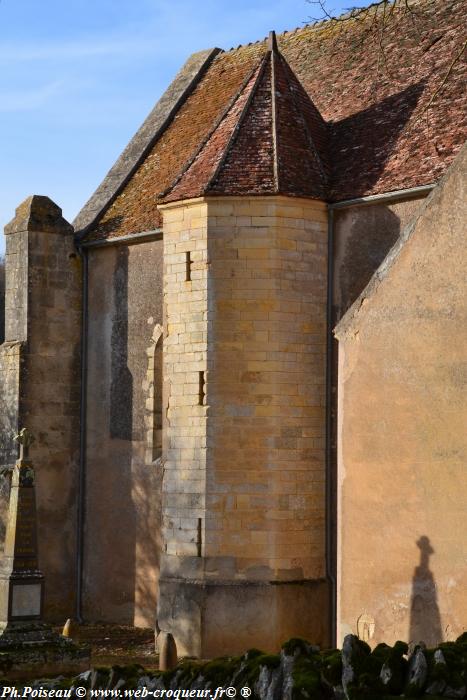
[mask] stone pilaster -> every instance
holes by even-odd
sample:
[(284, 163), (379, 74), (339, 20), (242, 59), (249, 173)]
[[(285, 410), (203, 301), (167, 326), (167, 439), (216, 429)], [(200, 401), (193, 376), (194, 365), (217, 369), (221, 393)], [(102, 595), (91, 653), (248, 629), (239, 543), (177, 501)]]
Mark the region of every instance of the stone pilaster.
[(6, 303), (5, 342), (0, 348), (0, 393), (3, 402), (0, 428), (3, 466), (12, 465), (17, 457), (12, 435), (25, 425), (36, 435), (35, 466), (39, 475), (38, 499), (38, 534), (41, 563), (47, 582), (45, 616), (62, 620), (72, 614), (74, 604), (76, 480), (79, 456), (80, 341), (81, 329), (81, 265), (73, 243), (73, 227), (61, 216), (61, 209), (46, 197), (32, 196), (20, 205), (12, 222), (5, 227), (6, 243)]
[(313, 200), (273, 196), (252, 198), (216, 197), (164, 206), (166, 341), (164, 348), (165, 377), (168, 385), (164, 490), (165, 546), (161, 569), (159, 624), (164, 631), (172, 632), (181, 653), (207, 656), (236, 652), (251, 646), (274, 650), (289, 636), (303, 636), (320, 643), (327, 643), (327, 590), (325, 580), (325, 397), (327, 216), (325, 204)]

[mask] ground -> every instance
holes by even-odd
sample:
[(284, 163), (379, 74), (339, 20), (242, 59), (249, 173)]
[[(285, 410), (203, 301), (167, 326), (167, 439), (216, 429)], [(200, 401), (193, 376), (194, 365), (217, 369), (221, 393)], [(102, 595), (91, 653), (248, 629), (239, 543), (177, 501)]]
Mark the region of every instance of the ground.
[[(154, 630), (138, 628), (127, 626), (100, 624), (85, 624), (78, 627), (78, 632), (73, 635), (73, 639), (78, 642), (87, 644), (91, 646), (92, 654), (91, 658), (92, 666), (109, 667), (117, 665), (121, 666), (135, 664), (139, 664), (150, 670), (158, 669), (158, 657), (155, 653), (154, 636)], [(56, 628), (56, 632), (61, 632), (63, 628)]]

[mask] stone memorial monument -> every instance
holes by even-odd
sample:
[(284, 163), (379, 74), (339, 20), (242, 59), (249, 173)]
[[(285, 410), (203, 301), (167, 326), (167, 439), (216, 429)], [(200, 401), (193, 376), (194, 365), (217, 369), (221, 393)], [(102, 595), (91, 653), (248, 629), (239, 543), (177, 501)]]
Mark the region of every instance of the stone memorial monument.
[(44, 577), (38, 568), (35, 491), (34, 485), (35, 473), (29, 458), (29, 448), (34, 439), (25, 427), (15, 438), (20, 445), (20, 454), (12, 473), (8, 520), (3, 558), (0, 561), (0, 631), (4, 631), (16, 623), (41, 619), (42, 613)]
[(37, 528), (34, 467), (29, 458), (29, 448), (35, 439), (27, 429), (23, 428), (15, 438), (20, 447), (20, 453), (12, 472), (9, 508), (4, 553), (0, 561), (0, 678), (17, 679), (40, 677), (48, 675), (69, 675), (85, 670), (89, 667), (90, 654), (87, 648), (78, 646), (70, 640), (56, 633), (42, 619), (44, 592), (44, 577), (39, 568), (37, 541)]

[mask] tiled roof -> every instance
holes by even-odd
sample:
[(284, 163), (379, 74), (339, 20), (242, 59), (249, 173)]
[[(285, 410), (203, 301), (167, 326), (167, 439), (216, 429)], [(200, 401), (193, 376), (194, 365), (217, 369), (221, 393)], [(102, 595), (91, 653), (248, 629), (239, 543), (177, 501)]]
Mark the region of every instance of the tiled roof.
[[(329, 201), (337, 201), (432, 183), (442, 175), (465, 140), (466, 130), (465, 95), (465, 64), (462, 57), (452, 62), (461, 51), (464, 39), (462, 31), (467, 8), (466, 0), (421, 0), (411, 12), (404, 10), (404, 3), (399, 3), (389, 17), (368, 15), (366, 20), (308, 26), (278, 37), (279, 48), (300, 84), (329, 127)], [(217, 55), (134, 174), (118, 193), (90, 232), (91, 237), (119, 236), (156, 228), (161, 224), (156, 200), (193, 161), (233, 103), (268, 50), (264, 41)], [(292, 137), (292, 126), (298, 128), (295, 121), (283, 136), (290, 138), (290, 149), (301, 148)], [(316, 150), (324, 147), (315, 136)], [(228, 167), (225, 161), (223, 171), (227, 177)], [(295, 178), (291, 171), (286, 178)]]
[(305, 91), (278, 50), (273, 31), (270, 38), (271, 48), (260, 61), (237, 94), (232, 104), (188, 167), (177, 179), (176, 183), (162, 197), (163, 203), (207, 195), (251, 195), (282, 194), (294, 196), (305, 196), (322, 199), (327, 197), (327, 127)]

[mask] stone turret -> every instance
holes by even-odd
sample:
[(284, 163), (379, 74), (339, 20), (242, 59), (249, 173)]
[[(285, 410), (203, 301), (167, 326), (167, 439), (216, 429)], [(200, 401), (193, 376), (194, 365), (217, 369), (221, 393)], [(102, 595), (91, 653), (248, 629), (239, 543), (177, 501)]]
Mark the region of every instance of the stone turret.
[(252, 646), (275, 651), (285, 639), (296, 635), (327, 644), (327, 591), (325, 579), (324, 486), (327, 212), (324, 201), (327, 181), (326, 126), (273, 41), (270, 50), (262, 58), (196, 156), (166, 194), (163, 210), (165, 281), (166, 339), (164, 347), (164, 375), (166, 383), (165, 469), (163, 486), (164, 550), (161, 565), (159, 624), (163, 631), (173, 634), (179, 653), (204, 657), (235, 653)]

